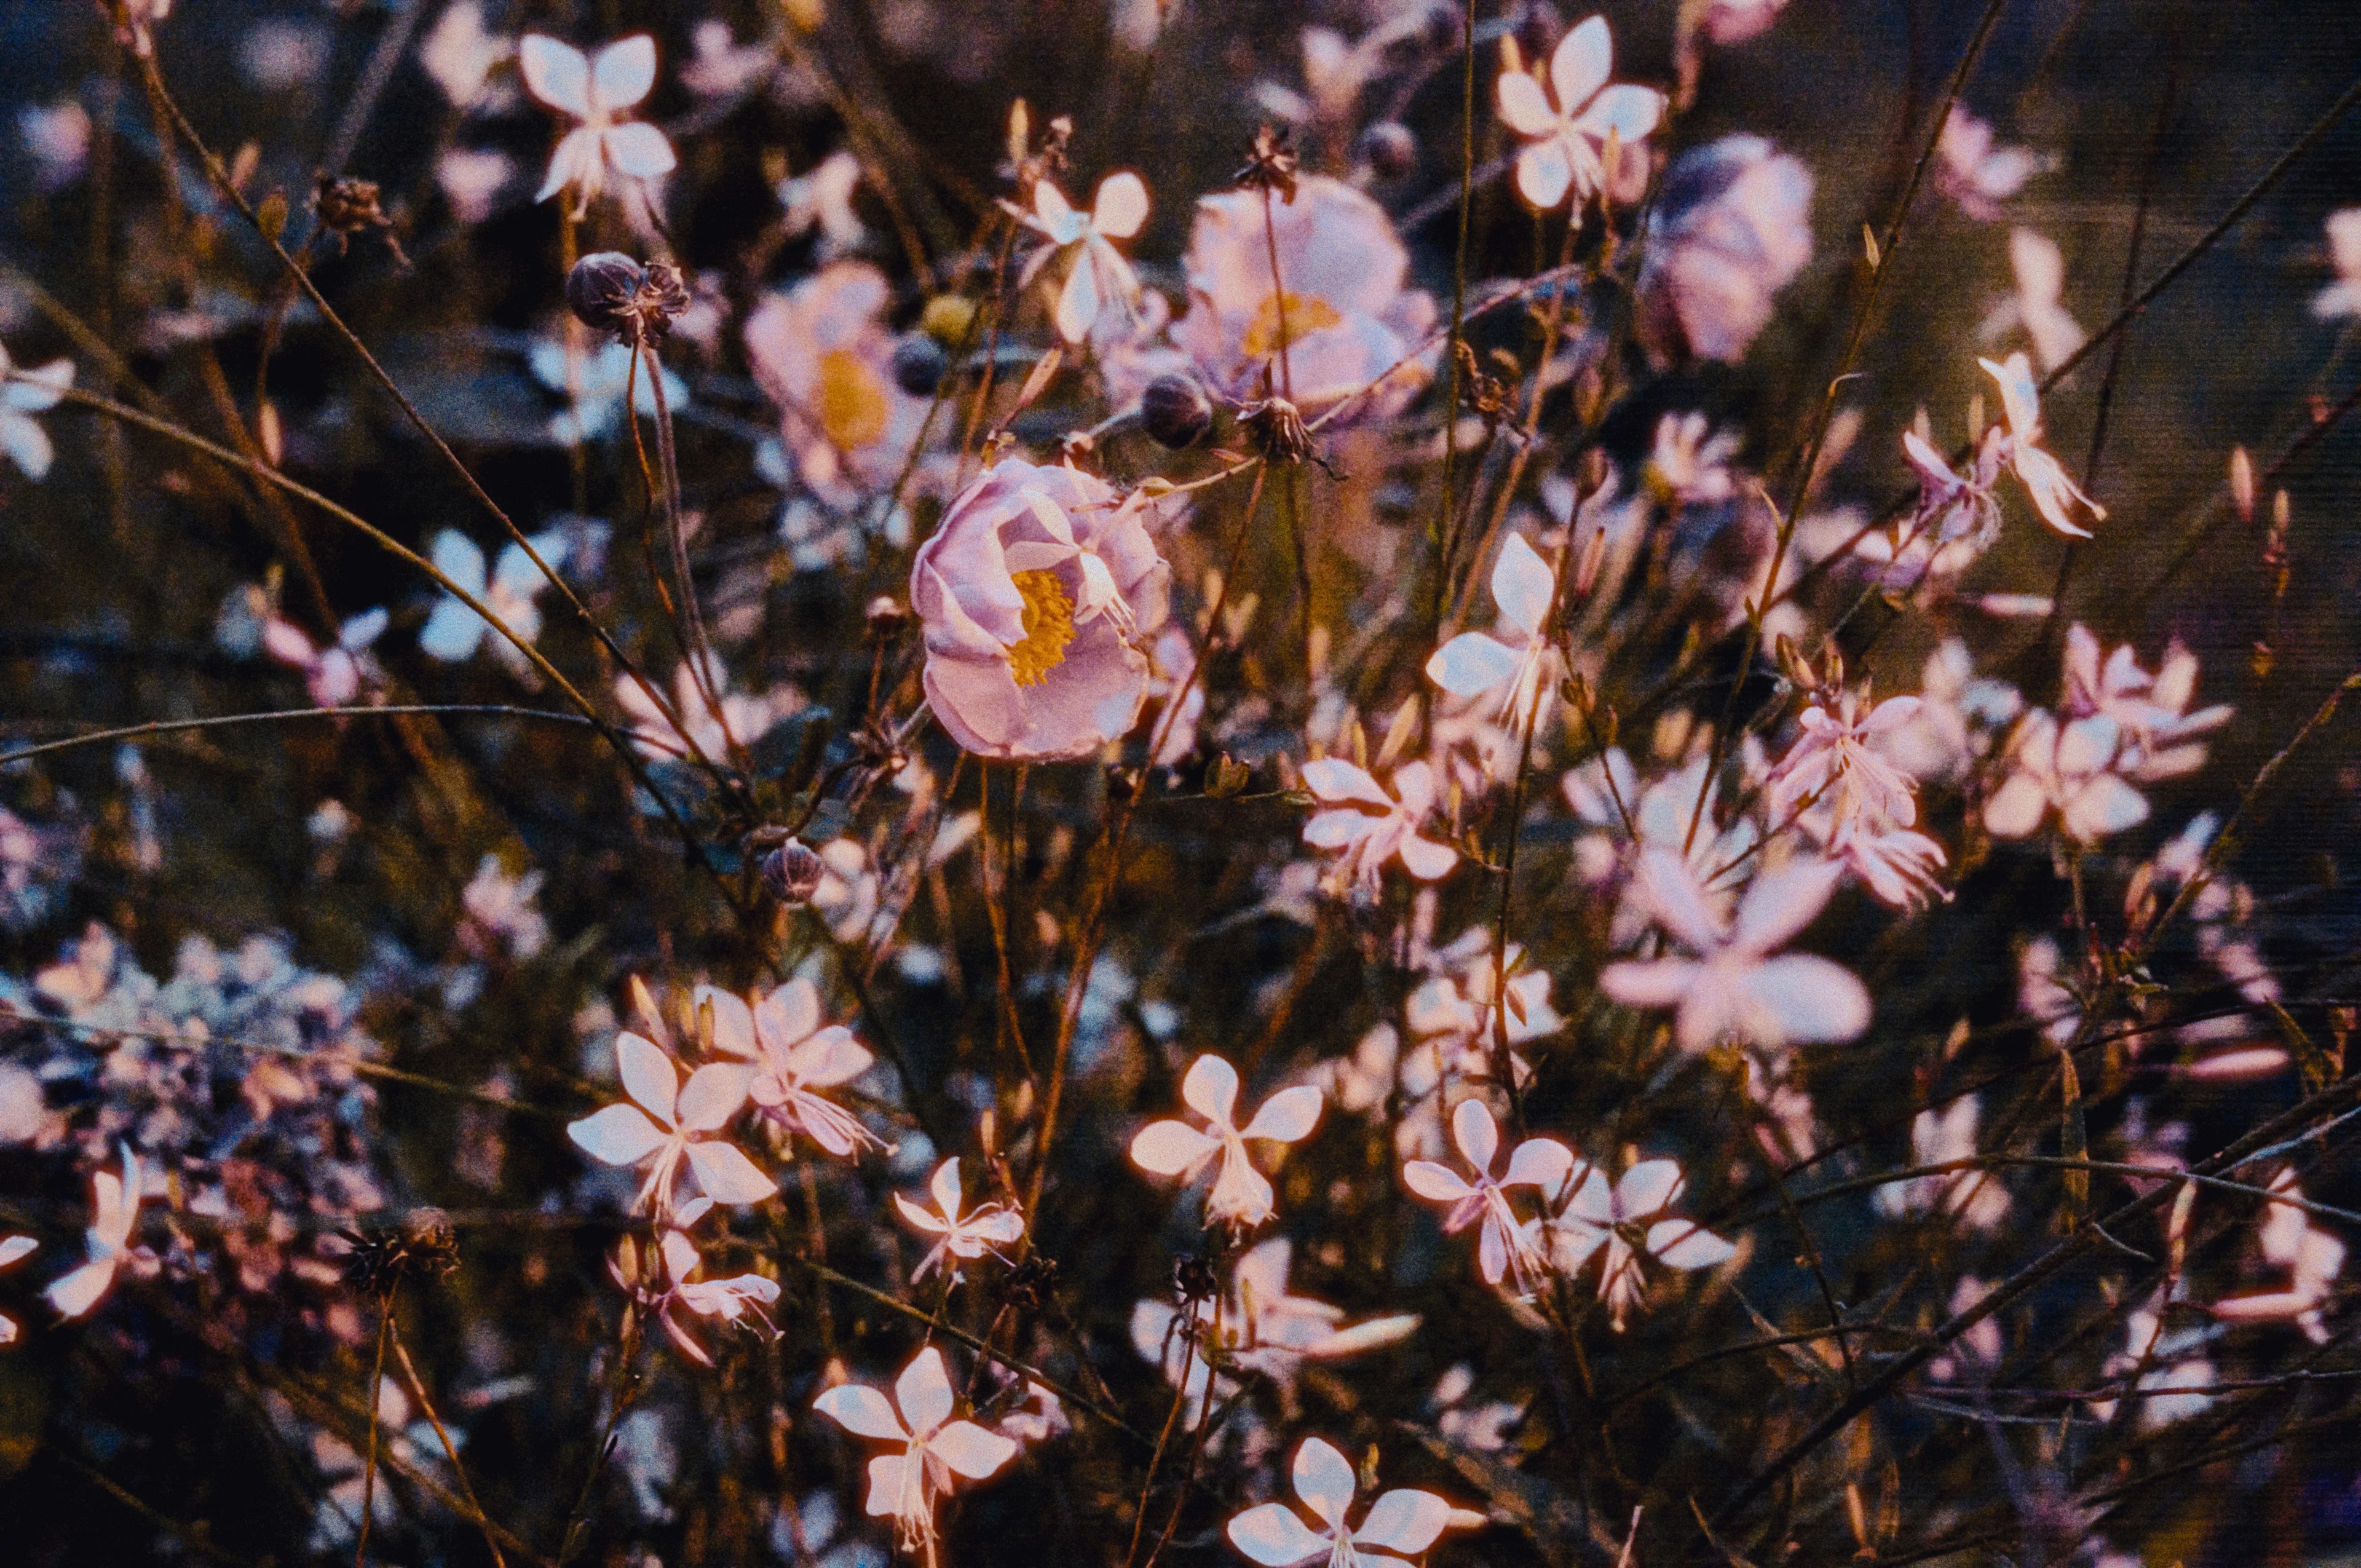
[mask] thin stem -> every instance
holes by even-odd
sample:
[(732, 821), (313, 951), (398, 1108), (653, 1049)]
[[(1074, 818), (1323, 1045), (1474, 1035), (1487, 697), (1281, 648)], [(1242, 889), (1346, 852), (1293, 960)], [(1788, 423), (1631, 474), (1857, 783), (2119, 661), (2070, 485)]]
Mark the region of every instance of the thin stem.
[(390, 1294), (380, 1301), (380, 1318), (371, 1376), (367, 1390), (368, 1422), (364, 1476), (364, 1489), (354, 1563), (356, 1568), (363, 1568), (373, 1516), (373, 1501), (379, 1447), (379, 1391), (392, 1319), (392, 1301)]
[[(495, 1568), (505, 1568), (505, 1560), (489, 1516), (478, 1497), (454, 1442), (444, 1425), (401, 1339), (389, 1301), (380, 1323), (390, 1340), (409, 1387), (432, 1423), (493, 1559)], [(372, 1387), (371, 1424), (375, 1424), (375, 1391)]]

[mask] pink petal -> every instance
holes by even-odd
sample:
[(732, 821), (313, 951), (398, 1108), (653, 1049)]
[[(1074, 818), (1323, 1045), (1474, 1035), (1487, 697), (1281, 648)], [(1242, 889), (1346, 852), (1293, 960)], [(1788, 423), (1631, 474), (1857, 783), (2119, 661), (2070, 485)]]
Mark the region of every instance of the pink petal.
[(626, 1092), (661, 1124), (670, 1126), (676, 1122), (675, 1099), (678, 1090), (678, 1074), (672, 1059), (651, 1041), (627, 1031), (618, 1035), (615, 1046), (619, 1075)]
[(1402, 1171), (1404, 1183), (1417, 1195), (1438, 1202), (1458, 1202), (1475, 1195), (1476, 1190), (1447, 1168), (1431, 1161), (1414, 1160), (1405, 1163)]
[(1249, 1509), (1230, 1520), (1226, 1532), (1232, 1543), (1246, 1556), (1268, 1568), (1282, 1568), (1329, 1552), (1331, 1546), (1330, 1539), (1312, 1532), (1292, 1510), (1278, 1503), (1268, 1503)]
[(1530, 137), (1543, 137), (1554, 134), (1560, 118), (1551, 106), (1540, 83), (1522, 70), (1504, 71), (1497, 82), (1496, 97), (1501, 119), (1519, 134)]
[(1663, 1211), (1674, 1201), (1685, 1183), (1677, 1162), (1668, 1159), (1653, 1159), (1638, 1162), (1627, 1171), (1617, 1186), (1615, 1208), (1618, 1219), (1636, 1221)]
[(1382, 1494), (1372, 1506), (1355, 1535), (1355, 1543), (1391, 1549), (1412, 1556), (1423, 1552), (1438, 1539), (1450, 1516), (1450, 1505), (1438, 1496), (1411, 1489), (1394, 1489)]
[(731, 1144), (709, 1141), (690, 1143), (686, 1147), (686, 1157), (701, 1190), (719, 1204), (744, 1205), (763, 1201), (777, 1193), (776, 1183)]
[(1646, 1239), (1647, 1250), (1671, 1267), (1688, 1270), (1715, 1266), (1735, 1255), (1735, 1245), (1696, 1225), (1694, 1222), (1676, 1219), (1661, 1222), (1650, 1228)]
[(1150, 1173), (1166, 1176), (1181, 1176), (1191, 1172), (1222, 1147), (1220, 1139), (1178, 1121), (1161, 1120), (1150, 1124), (1136, 1135), (1129, 1153), (1134, 1163)]
[(928, 1439), (928, 1452), (942, 1459), (956, 1474), (973, 1480), (988, 1476), (1006, 1464), (1017, 1450), (1016, 1442), (967, 1420), (951, 1422)]
[(609, 44), (598, 51), (591, 66), (591, 82), (599, 107), (610, 112), (631, 107), (646, 96), (653, 85), (658, 60), (654, 39), (648, 34), (637, 34)]
[(1575, 27), (1561, 40), (1553, 54), (1550, 64), (1551, 80), (1561, 111), (1570, 115), (1586, 105), (1607, 82), (1612, 66), (1612, 47), (1609, 26), (1603, 17), (1594, 16)]
[(734, 1062), (709, 1063), (694, 1070), (681, 1092), (678, 1104), (679, 1125), (686, 1131), (707, 1132), (719, 1130), (744, 1103), (756, 1069), (750, 1063)]
[(1137, 234), (1148, 214), (1149, 203), (1147, 189), (1139, 175), (1126, 170), (1107, 177), (1097, 188), (1091, 226), (1099, 234), (1112, 238), (1128, 238)]
[(592, 112), (588, 97), (590, 78), (588, 61), (581, 52), (553, 38), (528, 32), (519, 42), (519, 64), (527, 91), (539, 102), (580, 119), (588, 119)]
[(1327, 802), (1355, 801), (1389, 810), (1392, 809), (1396, 802), (1383, 791), (1367, 772), (1345, 760), (1332, 757), (1313, 760), (1304, 763), (1301, 770), (1306, 784), (1317, 797)]
[(1465, 1158), (1481, 1178), (1488, 1176), (1498, 1151), (1498, 1132), (1492, 1114), (1481, 1101), (1472, 1098), (1462, 1101), (1454, 1113), (1452, 1124), (1455, 1142)]
[(1345, 1514), (1354, 1497), (1357, 1485), (1354, 1469), (1342, 1453), (1323, 1439), (1308, 1437), (1297, 1451), (1292, 1468), (1292, 1481), (1298, 1496), (1332, 1531), (1342, 1529)]
[(920, 1351), (896, 1378), (895, 1400), (909, 1431), (917, 1437), (930, 1433), (950, 1415), (953, 1408), (953, 1394), (940, 1350), (930, 1346)]

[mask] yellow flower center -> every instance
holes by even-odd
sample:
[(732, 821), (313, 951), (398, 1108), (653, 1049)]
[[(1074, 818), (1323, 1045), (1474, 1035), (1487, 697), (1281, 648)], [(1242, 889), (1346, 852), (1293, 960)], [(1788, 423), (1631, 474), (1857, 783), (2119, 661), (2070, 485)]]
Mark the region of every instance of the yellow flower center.
[(1249, 358), (1261, 358), (1278, 351), (1280, 344), (1283, 313), (1286, 340), (1291, 345), (1313, 333), (1338, 325), (1343, 318), (1334, 307), (1318, 296), (1285, 292), (1264, 297), (1242, 341), (1244, 354)]
[(826, 351), (819, 357), (815, 411), (827, 439), (847, 452), (871, 444), (885, 435), (890, 413), (885, 389), (878, 374), (849, 349), (838, 348)]
[(1011, 580), (1024, 600), (1022, 620), (1024, 639), (1006, 650), (1013, 678), (1020, 687), (1039, 685), (1064, 661), (1066, 649), (1074, 639), (1073, 607), (1051, 570), (1032, 570), (1014, 573)]

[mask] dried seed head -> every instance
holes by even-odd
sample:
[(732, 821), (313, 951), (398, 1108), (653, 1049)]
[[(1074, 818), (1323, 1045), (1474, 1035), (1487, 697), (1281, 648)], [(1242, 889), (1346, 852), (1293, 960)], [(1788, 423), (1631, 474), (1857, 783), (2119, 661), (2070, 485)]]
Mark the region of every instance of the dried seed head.
[(568, 274), (565, 290), (568, 306), (584, 324), (628, 342), (639, 336), (651, 343), (661, 343), (668, 334), (673, 320), (688, 307), (691, 296), (678, 267), (661, 261), (643, 266), (620, 252), (598, 252), (581, 258)]
[(763, 856), (758, 863), (759, 873), (766, 890), (785, 905), (799, 906), (808, 902), (819, 886), (827, 868), (819, 854), (799, 839), (791, 838)]
[(1273, 192), (1283, 202), (1291, 203), (1295, 196), (1299, 159), (1291, 146), (1289, 132), (1265, 125), (1258, 129), (1246, 163), (1233, 178), (1242, 187)]
[(1195, 378), (1174, 371), (1155, 377), (1141, 392), (1140, 425), (1149, 438), (1169, 450), (1180, 450), (1195, 445), (1209, 434), (1213, 422), (1212, 403)]
[(346, 1281), (363, 1292), (387, 1300), (408, 1279), (438, 1280), (448, 1277), (458, 1266), (455, 1232), (448, 1214), (437, 1208), (426, 1207), (412, 1211), (397, 1227), (336, 1233), (352, 1245), (344, 1264)]
[(333, 178), (323, 174), (315, 186), (313, 204), (322, 226), (335, 236), (338, 253), (343, 254), (353, 236), (380, 230), (396, 258), (406, 265), (390, 219), (381, 209), (381, 190), (377, 182), (347, 177)]

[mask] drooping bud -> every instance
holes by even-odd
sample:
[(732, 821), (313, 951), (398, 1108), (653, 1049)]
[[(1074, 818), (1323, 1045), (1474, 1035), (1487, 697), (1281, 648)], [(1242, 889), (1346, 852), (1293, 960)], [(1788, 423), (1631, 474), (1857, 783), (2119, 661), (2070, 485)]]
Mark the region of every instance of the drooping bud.
[(791, 838), (762, 857), (757, 867), (765, 889), (785, 905), (796, 907), (807, 903), (819, 887), (827, 867), (818, 853), (797, 839)]
[(1159, 445), (1170, 450), (1186, 449), (1204, 439), (1213, 426), (1213, 411), (1209, 398), (1192, 377), (1170, 371), (1151, 379), (1141, 393), (1140, 420), (1144, 432)]
[(921, 332), (904, 336), (895, 345), (891, 356), (891, 368), (895, 383), (903, 391), (915, 398), (933, 398), (941, 385), (950, 364), (942, 345), (932, 336)]
[(1403, 179), (1416, 170), (1419, 148), (1414, 134), (1399, 121), (1388, 120), (1370, 125), (1359, 137), (1358, 153), (1381, 180), (1392, 181)]

